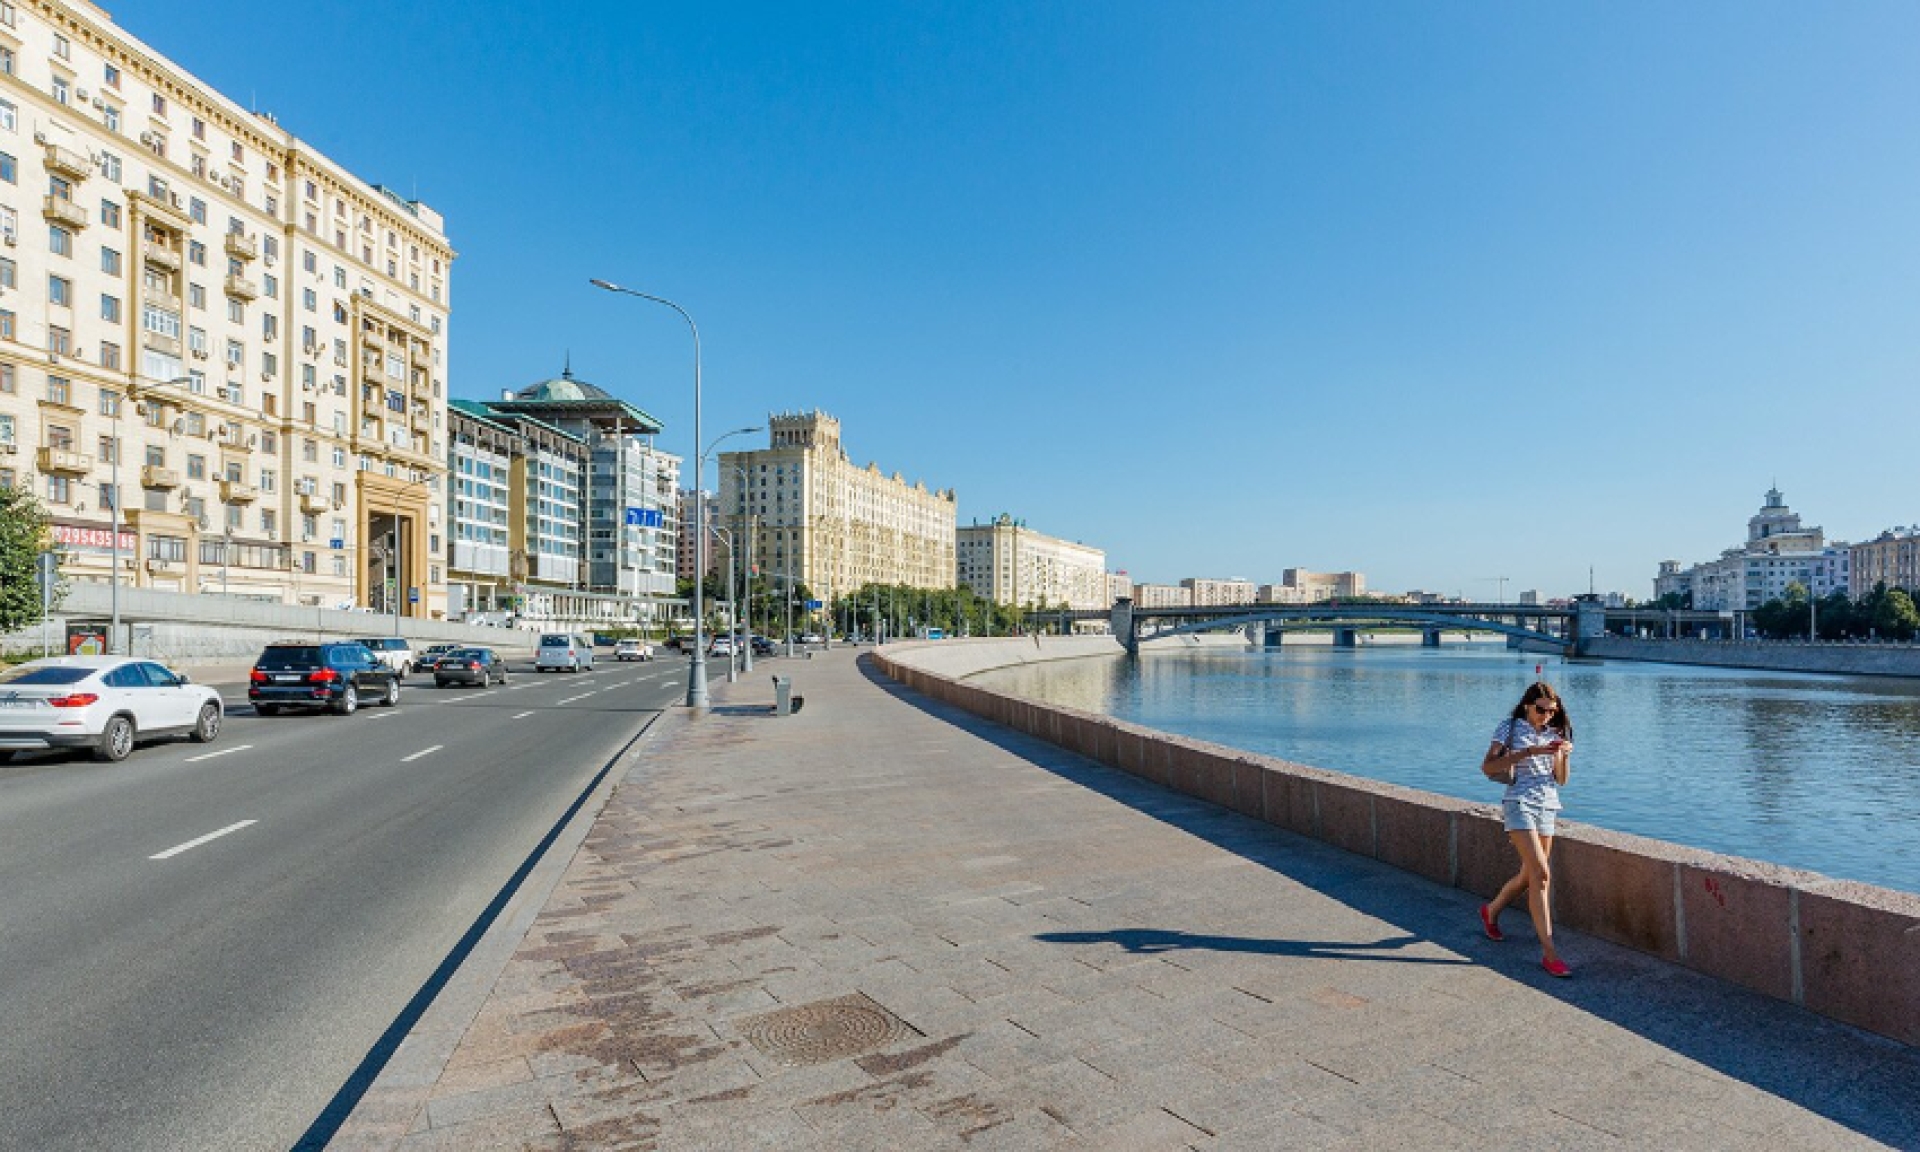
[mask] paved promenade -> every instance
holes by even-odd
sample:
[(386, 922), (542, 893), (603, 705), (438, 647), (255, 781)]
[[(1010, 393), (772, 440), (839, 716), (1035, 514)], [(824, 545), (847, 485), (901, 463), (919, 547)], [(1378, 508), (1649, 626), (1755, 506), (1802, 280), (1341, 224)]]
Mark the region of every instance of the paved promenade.
[[(1558, 982), (1541, 973), (1524, 914), (1508, 913), (1504, 945), (1480, 937), (1472, 898), (1143, 783), (915, 696), (836, 650), (811, 660), (769, 662), (735, 686), (716, 681), (710, 715), (670, 714), (655, 730), (523, 938), (476, 953), (333, 1142), (340, 1149), (1187, 1149), (1737, 1149), (1920, 1148), (1920, 1052), (1591, 939), (1570, 935), (1561, 945), (1577, 977)], [(769, 671), (791, 674), (807, 705), (797, 717), (771, 718)]]

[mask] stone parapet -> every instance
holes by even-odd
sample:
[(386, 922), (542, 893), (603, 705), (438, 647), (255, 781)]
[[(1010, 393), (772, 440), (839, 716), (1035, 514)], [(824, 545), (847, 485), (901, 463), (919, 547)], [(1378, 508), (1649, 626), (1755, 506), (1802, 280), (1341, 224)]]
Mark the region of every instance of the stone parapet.
[[(1910, 1045), (1920, 1045), (1920, 896), (1567, 822), (1555, 841), (1555, 921)], [(1049, 659), (1116, 653), (1121, 647), (1113, 638), (1046, 638), (1036, 647), (1031, 638), (892, 644), (873, 653), (880, 670), (921, 693), (1059, 745), (1115, 769), (1454, 887), (1490, 896), (1516, 869), (1497, 808), (1311, 767), (1134, 725), (1114, 718), (1013, 696), (964, 681), (978, 672)]]

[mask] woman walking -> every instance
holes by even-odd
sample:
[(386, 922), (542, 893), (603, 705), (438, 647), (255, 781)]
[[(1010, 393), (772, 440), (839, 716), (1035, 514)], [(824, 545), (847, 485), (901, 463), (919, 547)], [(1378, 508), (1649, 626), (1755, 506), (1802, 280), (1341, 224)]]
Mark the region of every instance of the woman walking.
[(1489, 778), (1507, 784), (1503, 800), (1504, 826), (1520, 858), (1521, 869), (1480, 912), (1483, 930), (1490, 940), (1505, 939), (1497, 923), (1500, 912), (1524, 890), (1542, 951), (1542, 968), (1554, 977), (1569, 977), (1572, 971), (1557, 954), (1552, 932), (1550, 896), (1550, 860), (1556, 815), (1561, 806), (1558, 791), (1568, 780), (1573, 728), (1562, 701), (1548, 684), (1538, 681), (1526, 689), (1518, 705), (1496, 729), (1481, 768)]

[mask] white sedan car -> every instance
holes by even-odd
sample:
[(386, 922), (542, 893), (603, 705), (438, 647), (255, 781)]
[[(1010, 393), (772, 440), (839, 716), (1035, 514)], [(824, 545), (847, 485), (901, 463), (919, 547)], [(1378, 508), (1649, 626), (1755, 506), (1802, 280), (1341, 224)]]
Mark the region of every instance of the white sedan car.
[(137, 741), (180, 734), (202, 743), (215, 740), (223, 724), (223, 705), (214, 689), (190, 683), (187, 677), (150, 660), (110, 655), (106, 657), (59, 657), (34, 661), (0, 672), (0, 762), (10, 758), (14, 752), (62, 748), (89, 748), (97, 760), (113, 762), (127, 758)]

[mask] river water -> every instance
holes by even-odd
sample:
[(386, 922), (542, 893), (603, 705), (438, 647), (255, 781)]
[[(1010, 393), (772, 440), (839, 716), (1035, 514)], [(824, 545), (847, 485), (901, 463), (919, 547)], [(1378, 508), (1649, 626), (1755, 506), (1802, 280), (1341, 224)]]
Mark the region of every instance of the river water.
[(1303, 645), (1267, 651), (1212, 647), (1058, 662), (984, 674), (976, 683), (1250, 751), (1471, 800), (1495, 803), (1500, 793), (1477, 769), (1492, 733), (1538, 672), (1561, 693), (1576, 728), (1571, 780), (1562, 793), (1564, 819), (1920, 893), (1920, 681), (1760, 672), (1649, 664), (1572, 662), (1483, 645), (1448, 647), (1378, 646), (1347, 650)]

